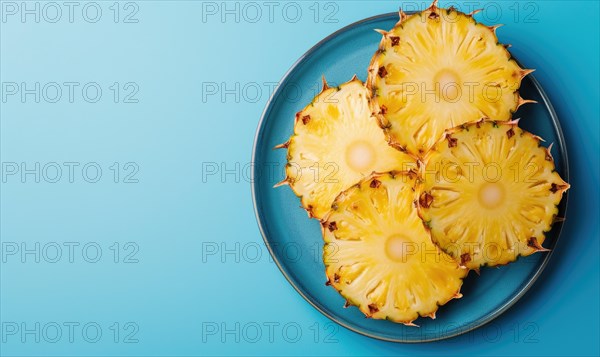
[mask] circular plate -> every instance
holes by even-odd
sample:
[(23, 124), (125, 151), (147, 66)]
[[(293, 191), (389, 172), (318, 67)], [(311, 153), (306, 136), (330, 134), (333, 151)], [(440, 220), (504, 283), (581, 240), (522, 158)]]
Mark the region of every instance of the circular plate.
[[(482, 269), (480, 277), (471, 272), (465, 280), (462, 288), (463, 298), (449, 302), (438, 311), (436, 319), (420, 318), (414, 322), (421, 327), (412, 327), (387, 321), (368, 319), (355, 307), (343, 308), (345, 301), (336, 290), (324, 284), (326, 280), (322, 258), (322, 240), (319, 221), (308, 218), (298, 199), (288, 187), (272, 188), (285, 177), (286, 150), (272, 150), (276, 145), (287, 141), (293, 132), (295, 114), (311, 101), (320, 90), (322, 74), (326, 77), (331, 86), (346, 82), (355, 74), (364, 82), (368, 65), (381, 37), (373, 29), (391, 29), (398, 20), (398, 13), (390, 13), (362, 20), (337, 31), (317, 44), (292, 66), (269, 101), (258, 126), (253, 151), (252, 193), (255, 211), (261, 233), (274, 260), (291, 285), (311, 304), (330, 319), (351, 330), (370, 337), (394, 342), (425, 342), (453, 337), (484, 325), (508, 309), (531, 287), (549, 260), (551, 253), (538, 253), (503, 267)], [(558, 171), (564, 179), (569, 181), (567, 155), (562, 132), (556, 115), (547, 97), (534, 77), (530, 75), (523, 80), (521, 94), (524, 98), (537, 100), (538, 104), (524, 105), (514, 117), (523, 118), (520, 123), (521, 127), (542, 137), (549, 143), (554, 143), (553, 153)], [(562, 226), (558, 222), (547, 235), (544, 246), (551, 249), (555, 246)], [(565, 194), (559, 208), (560, 216), (564, 217), (567, 199)]]

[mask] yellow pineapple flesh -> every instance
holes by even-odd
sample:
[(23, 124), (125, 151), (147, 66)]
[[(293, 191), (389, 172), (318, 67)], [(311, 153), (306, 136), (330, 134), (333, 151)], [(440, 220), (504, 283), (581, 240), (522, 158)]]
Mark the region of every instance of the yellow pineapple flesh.
[(437, 143), (427, 155), (421, 173), (423, 180), (419, 200), (419, 213), (430, 232), (433, 242), (468, 268), (476, 269), (484, 265), (493, 266), (506, 264), (515, 260), (520, 256), (525, 256), (544, 250), (545, 232), (549, 231), (558, 213), (558, 205), (564, 192), (570, 187), (557, 172), (549, 149), (541, 146), (541, 138), (519, 128), (516, 122), (497, 122), (489, 120), (476, 121), (446, 131), (444, 138)]
[(489, 27), (477, 22), (471, 14), (464, 14), (452, 8), (447, 9), (437, 8), (436, 1), (427, 10), (409, 16), (401, 12), (398, 24), (390, 32), (382, 31), (383, 36), (380, 45), (370, 64), (367, 85), (370, 89), (372, 110), (376, 115), (391, 145), (420, 157), (437, 141), (444, 130), (468, 122), (487, 117), (503, 120), (510, 120), (513, 112), (521, 105), (529, 101), (521, 99), (518, 93), (522, 78), (532, 71), (520, 69), (504, 45), (500, 44), (495, 32), (497, 27)]
[(375, 171), (389, 171), (395, 169), (401, 169), (416, 165), (415, 159), (389, 146), (376, 120), (371, 114), (368, 103), (366, 88), (360, 80), (355, 78), (337, 88), (329, 88), (325, 82), (323, 91), (305, 108), (297, 114), (293, 135), (288, 142), (279, 146), (288, 149), (286, 172), (286, 178), (279, 184), (288, 184), (301, 199), (302, 206), (308, 211), (310, 217), (321, 219), (329, 210), (333, 201), (339, 193)]
[(348, 189), (335, 200), (331, 211), (322, 222), (324, 241), (324, 261), (329, 285), (337, 289), (350, 305), (355, 305), (368, 317), (388, 320), (409, 325), (420, 316), (428, 316), (434, 319), (437, 308), (452, 299), (461, 297), (460, 288), (467, 270), (459, 266), (458, 262), (437, 248), (432, 242), (418, 215), (415, 207), (417, 178), (414, 171), (375, 174)]

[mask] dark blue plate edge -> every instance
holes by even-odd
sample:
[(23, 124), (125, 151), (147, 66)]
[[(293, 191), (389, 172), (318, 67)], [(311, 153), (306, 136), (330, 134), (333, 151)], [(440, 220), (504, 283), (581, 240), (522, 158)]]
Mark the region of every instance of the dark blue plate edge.
[[(484, 319), (478, 321), (467, 329), (459, 329), (455, 332), (446, 334), (433, 339), (413, 340), (405, 340), (385, 337), (368, 333), (339, 320), (323, 306), (316, 301), (312, 301), (297, 284), (291, 279), (286, 270), (281, 264), (268, 239), (263, 226), (263, 215), (258, 206), (257, 195), (256, 172), (257, 168), (255, 164), (259, 141), (262, 137), (264, 122), (270, 113), (274, 101), (281, 93), (291, 74), (304, 60), (312, 55), (316, 50), (335, 37), (342, 33), (364, 24), (390, 18), (398, 17), (397, 11), (366, 18), (350, 24), (332, 33), (317, 43), (301, 56), (288, 70), (283, 76), (277, 89), (273, 92), (266, 105), (257, 126), (253, 145), (251, 162), (255, 165), (250, 177), (252, 201), (258, 227), (264, 242), (275, 263), (283, 275), (293, 288), (311, 305), (322, 314), (334, 322), (358, 334), (383, 341), (405, 343), (421, 343), (438, 341), (455, 337), (476, 329), (492, 321), (513, 306), (533, 285), (547, 265), (553, 253), (562, 232), (563, 224), (559, 221), (552, 226), (552, 230), (557, 230), (556, 238), (539, 267), (525, 285), (509, 300)], [(559, 143), (558, 147), (560, 151), (562, 178), (569, 183), (569, 167), (567, 149), (563, 132), (555, 110), (551, 103), (549, 98), (535, 77), (530, 73), (529, 78), (540, 95), (545, 106), (549, 112)], [(564, 193), (559, 206), (559, 214), (566, 218), (568, 195), (568, 191)]]

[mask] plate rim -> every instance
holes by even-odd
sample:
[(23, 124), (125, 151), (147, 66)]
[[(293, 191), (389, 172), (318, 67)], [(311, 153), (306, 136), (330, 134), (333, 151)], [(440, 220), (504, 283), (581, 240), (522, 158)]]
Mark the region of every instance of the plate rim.
[[(563, 222), (556, 222), (550, 229), (557, 229), (557, 235), (552, 246), (533, 275), (522, 288), (502, 305), (484, 318), (477, 320), (467, 328), (461, 329), (454, 333), (433, 338), (416, 340), (409, 340), (397, 338), (390, 338), (370, 333), (354, 327), (340, 320), (320, 307), (307, 296), (286, 272), (268, 239), (263, 226), (263, 220), (257, 204), (256, 157), (259, 139), (262, 134), (266, 120), (272, 109), (273, 102), (281, 93), (292, 73), (308, 58), (321, 47), (334, 38), (343, 33), (364, 24), (398, 16), (398, 12), (388, 12), (359, 20), (342, 27), (319, 41), (297, 59), (283, 75), (276, 90), (270, 96), (262, 113), (255, 132), (252, 151), (251, 162), (254, 168), (251, 172), (250, 181), (253, 208), (257, 224), (264, 243), (278, 268), (287, 281), (302, 298), (323, 315), (337, 324), (355, 333), (378, 340), (399, 343), (414, 344), (438, 341), (449, 339), (465, 334), (489, 323), (504, 313), (526, 294), (535, 283), (547, 265), (562, 234)], [(549, 112), (554, 130), (557, 135), (561, 165), (561, 171), (565, 181), (569, 183), (569, 170), (568, 153), (563, 131), (557, 114), (547, 94), (537, 79), (531, 74), (527, 76), (541, 96), (543, 104)], [(563, 194), (559, 207), (565, 217), (568, 211), (568, 191)]]

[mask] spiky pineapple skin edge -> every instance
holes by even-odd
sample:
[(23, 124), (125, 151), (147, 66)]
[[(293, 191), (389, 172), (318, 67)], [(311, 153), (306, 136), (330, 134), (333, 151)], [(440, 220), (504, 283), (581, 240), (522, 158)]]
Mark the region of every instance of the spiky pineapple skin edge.
[[(391, 124), (385, 116), (378, 99), (378, 89), (377, 82), (384, 80), (378, 76), (382, 58), (385, 54), (390, 34), (397, 29), (401, 29), (406, 25), (407, 21), (416, 21), (423, 13), (430, 12), (445, 11), (447, 17), (450, 12), (454, 12), (461, 16), (465, 16), (477, 26), (485, 27), (492, 31), (497, 43), (497, 47), (503, 47), (504, 52), (509, 62), (512, 62), (520, 72), (519, 84), (513, 92), (514, 98), (514, 104), (509, 109), (505, 118), (500, 118), (496, 116), (496, 119), (506, 120), (510, 120), (513, 113), (517, 111), (520, 106), (529, 103), (535, 103), (535, 101), (522, 99), (519, 94), (520, 80), (535, 70), (525, 70), (521, 68), (512, 57), (506, 46), (500, 44), (495, 32), (498, 26), (489, 27), (474, 20), (473, 16), (477, 11), (467, 14), (459, 12), (452, 7), (445, 9), (437, 7), (437, 0), (435, 0), (430, 7), (422, 11), (407, 15), (401, 9), (399, 12), (400, 19), (394, 27), (389, 31), (377, 30), (382, 36), (378, 49), (371, 59), (368, 69), (368, 77), (366, 81), (371, 109), (380, 126), (384, 131), (389, 144), (397, 149), (411, 154), (417, 157), (421, 157), (430, 147), (427, 145), (421, 149), (415, 149), (411, 150), (406, 143), (398, 142), (393, 136), (389, 129)], [(482, 115), (463, 122), (474, 121), (486, 115)]]
[[(356, 306), (368, 318), (382, 319), (410, 326), (419, 327), (413, 322), (420, 317), (428, 317), (435, 320), (438, 308), (446, 304), (453, 299), (459, 299), (463, 297), (460, 291), (462, 283), (469, 270), (457, 264), (459, 270), (462, 269), (462, 275), (457, 290), (446, 298), (435, 302), (435, 307), (430, 311), (417, 311), (412, 318), (404, 320), (395, 319), (389, 316), (374, 316), (377, 314), (372, 312), (369, 305), (362, 305), (354, 300), (344, 292), (336, 278), (337, 273), (330, 270), (331, 265), (328, 262), (328, 257), (327, 246), (332, 243), (326, 238), (333, 233), (327, 226), (332, 222), (328, 221), (337, 209), (337, 203), (342, 199), (351, 194), (353, 190), (358, 190), (365, 189), (362, 186), (384, 177), (390, 176), (394, 179), (409, 179), (413, 182), (412, 189), (415, 193), (415, 199), (412, 204), (416, 211), (417, 200), (417, 193), (416, 188), (419, 184), (419, 178), (416, 170), (408, 171), (375, 172), (339, 194), (335, 200), (331, 211), (320, 221), (321, 225), (321, 232), (325, 242), (323, 249), (323, 260), (325, 267), (326, 285), (331, 285), (346, 301), (345, 307)], [(439, 254), (446, 254), (436, 246)]]
[[(558, 207), (562, 199), (563, 195), (570, 187), (557, 173), (555, 167), (554, 160), (550, 152), (552, 145), (547, 148), (542, 145), (543, 139), (532, 133), (518, 127), (519, 120), (505, 121), (498, 121), (487, 118), (483, 118), (477, 121), (462, 124), (453, 128), (447, 129), (444, 134), (428, 152), (419, 163), (419, 173), (420, 181), (417, 186), (417, 190), (421, 196), (424, 192), (424, 184), (423, 173), (430, 159), (438, 154), (436, 148), (440, 145), (447, 143), (452, 134), (462, 131), (474, 126), (478, 128), (482, 125), (490, 124), (498, 128), (503, 127), (511, 129), (516, 127), (520, 132), (521, 136), (525, 135), (537, 142), (538, 148), (545, 150), (546, 159), (553, 168), (553, 171), (560, 181), (559, 189), (554, 194), (558, 194), (554, 201), (553, 212), (553, 218), (542, 228), (543, 234), (540, 240), (535, 242), (540, 245), (527, 251), (519, 250), (519, 254), (513, 256), (513, 259), (498, 260), (491, 263), (473, 265), (461, 263), (464, 267), (478, 272), (481, 267), (488, 266), (492, 267), (503, 266), (515, 261), (520, 257), (525, 257), (538, 252), (549, 251), (541, 246), (545, 240), (545, 234), (551, 230), (559, 211)], [(430, 235), (432, 242), (442, 250), (456, 259), (460, 261), (460, 257), (455, 257), (452, 251), (444, 248), (432, 230), (428, 218), (425, 214), (428, 208), (423, 207), (421, 200), (417, 199), (415, 203), (417, 208), (417, 212), (423, 223), (425, 228)]]

